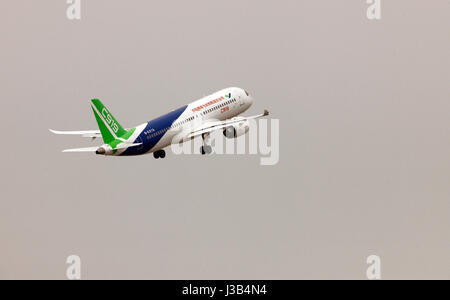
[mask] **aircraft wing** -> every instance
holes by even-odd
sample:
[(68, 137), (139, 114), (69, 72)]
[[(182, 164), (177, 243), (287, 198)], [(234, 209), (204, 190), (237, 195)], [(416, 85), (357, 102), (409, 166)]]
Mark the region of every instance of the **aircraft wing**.
[(83, 137), (89, 137), (94, 139), (97, 138), (102, 138), (100, 130), (94, 130), (76, 131), (60, 131), (49, 129), (49, 131), (55, 134), (62, 135), (77, 135)]
[(268, 110), (264, 110), (264, 113), (262, 114), (257, 115), (248, 117), (239, 117), (227, 120), (221, 121), (216, 121), (206, 122), (189, 133), (186, 138), (187, 139), (196, 138), (194, 137), (200, 136), (206, 133), (210, 133), (214, 131), (223, 129), (231, 125), (244, 121), (255, 119), (269, 115), (269, 114)]

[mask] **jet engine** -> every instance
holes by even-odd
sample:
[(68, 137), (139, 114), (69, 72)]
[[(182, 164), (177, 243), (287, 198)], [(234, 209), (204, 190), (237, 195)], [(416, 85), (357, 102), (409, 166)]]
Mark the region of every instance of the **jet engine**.
[(249, 122), (247, 121), (241, 121), (241, 122), (231, 125), (227, 127), (223, 130), (223, 135), (228, 138), (236, 138), (247, 133), (249, 130)]

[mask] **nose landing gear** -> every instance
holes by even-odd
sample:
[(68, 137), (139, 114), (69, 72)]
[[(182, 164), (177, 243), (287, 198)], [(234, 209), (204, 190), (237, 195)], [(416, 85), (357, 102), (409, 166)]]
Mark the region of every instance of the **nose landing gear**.
[(201, 146), (200, 149), (200, 153), (203, 155), (207, 154), (211, 154), (212, 152), (212, 147), (208, 145), (203, 145), (205, 146)]

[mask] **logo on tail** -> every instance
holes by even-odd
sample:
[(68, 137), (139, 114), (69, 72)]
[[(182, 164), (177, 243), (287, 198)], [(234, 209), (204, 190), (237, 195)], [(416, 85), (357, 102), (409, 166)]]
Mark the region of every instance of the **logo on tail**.
[(91, 105), (101, 133), (103, 138), (104, 142), (108, 144), (112, 142), (117, 139), (124, 140), (120, 138), (128, 132), (120, 124), (117, 120), (103, 104), (99, 99), (91, 99), (92, 103)]
[(118, 134), (117, 133), (119, 129), (119, 128), (117, 124), (113, 119), (111, 115), (105, 107), (103, 107), (102, 111), (102, 115), (103, 117), (106, 122), (114, 132), (114, 133)]

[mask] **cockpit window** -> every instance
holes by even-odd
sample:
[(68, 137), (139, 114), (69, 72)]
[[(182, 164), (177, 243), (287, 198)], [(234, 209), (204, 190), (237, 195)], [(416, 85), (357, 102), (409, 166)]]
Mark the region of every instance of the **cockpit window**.
[(249, 93), (245, 90), (244, 90), (247, 96), (249, 96)]

